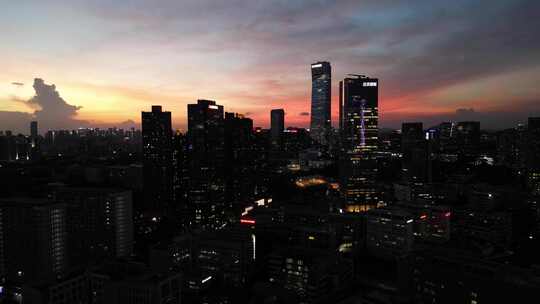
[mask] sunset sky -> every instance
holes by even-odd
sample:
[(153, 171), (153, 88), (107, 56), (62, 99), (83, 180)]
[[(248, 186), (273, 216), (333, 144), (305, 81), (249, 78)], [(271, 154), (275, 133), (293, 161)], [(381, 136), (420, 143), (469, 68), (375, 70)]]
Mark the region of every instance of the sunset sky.
[[(94, 1), (29, 1), (2, 1), (0, 12), (0, 128), (27, 132), (27, 121), (43, 117), (42, 128), (75, 128), (81, 126), (138, 126), (141, 111), (150, 109), (151, 104), (159, 104), (173, 113), (173, 125), (184, 130), (186, 123), (186, 105), (200, 99), (212, 99), (225, 106), (226, 111), (243, 113), (252, 118), (256, 126), (267, 127), (271, 108), (285, 108), (287, 125), (308, 126), (311, 92), (310, 63), (321, 60), (331, 61), (333, 76), (333, 119), (336, 126), (338, 82), (348, 73), (363, 74), (380, 79), (380, 114), (382, 127), (396, 127), (403, 121), (419, 120), (431, 124), (444, 120), (479, 119), (486, 128), (508, 127), (540, 113), (540, 1), (457, 0), (393, 1), (332, 0), (238, 1), (234, 0)], [(33, 78), (42, 78), (46, 84), (53, 84), (65, 103), (53, 104), (34, 98)]]

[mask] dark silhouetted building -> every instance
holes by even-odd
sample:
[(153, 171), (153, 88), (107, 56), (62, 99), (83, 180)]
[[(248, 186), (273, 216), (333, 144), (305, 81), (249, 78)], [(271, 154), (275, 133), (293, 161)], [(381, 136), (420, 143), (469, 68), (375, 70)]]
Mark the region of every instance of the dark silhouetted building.
[(311, 115), (310, 133), (315, 141), (323, 145), (327, 144), (331, 129), (331, 66), (329, 62), (316, 62), (311, 65), (312, 83)]
[(48, 199), (28, 198), (8, 198), (0, 200), (0, 275), (3, 281), (19, 283), (34, 283), (39, 284), (49, 282), (61, 277), (65, 274), (68, 267), (66, 217), (66, 209), (64, 205)]
[(29, 139), (30, 149), (30, 159), (35, 160), (39, 158), (40, 154), (40, 139), (38, 131), (38, 122), (36, 121), (31, 121), (30, 126), (30, 135)]
[(255, 173), (253, 170), (253, 163), (254, 159), (253, 150), (253, 121), (238, 114), (232, 113), (225, 113), (225, 165), (227, 174), (225, 175), (226, 187), (226, 199), (227, 207), (231, 210), (241, 202), (246, 202), (253, 197), (255, 184), (253, 177)]
[(73, 187), (64, 187), (55, 190), (55, 199), (65, 204), (67, 212), (67, 229), (70, 264), (81, 265), (106, 257), (113, 258), (125, 258), (131, 256), (133, 249), (133, 224), (132, 195), (131, 191), (107, 188)]
[(423, 181), (430, 182), (432, 178), (432, 168), (431, 155), (433, 147), (433, 139), (429, 137), (431, 133), (425, 133), (421, 122), (402, 123), (402, 139), (401, 143), (403, 176), (405, 180), (412, 181)]
[(88, 275), (90, 282), (91, 303), (102, 304), (161, 304), (165, 303), (176, 304), (181, 304), (181, 294), (182, 278), (181, 274), (173, 272), (157, 272), (140, 264), (132, 263), (120, 263), (109, 263), (91, 271)]
[(480, 138), (480, 122), (476, 121), (466, 121), (462, 122), (457, 122), (455, 129), (455, 142), (458, 150), (462, 155), (470, 157), (475, 155), (479, 152)]
[(525, 151), (525, 163), (527, 170), (527, 176), (528, 184), (529, 188), (533, 194), (540, 195), (540, 117), (529, 117), (526, 134), (526, 141), (524, 149)]
[(30, 126), (30, 136), (33, 138), (37, 138), (39, 134), (38, 131), (38, 122), (36, 121), (31, 121)]
[(188, 142), (189, 174), (188, 199), (191, 221), (191, 225), (203, 229), (213, 229), (220, 226), (223, 219), (225, 192), (224, 169), (225, 151), (224, 118), (223, 106), (217, 105), (215, 101), (207, 100), (198, 100), (197, 104), (188, 104)]
[(189, 183), (188, 152), (188, 148), (187, 135), (177, 131), (173, 138), (173, 193), (174, 211), (177, 216), (177, 218), (180, 222), (181, 226), (187, 227), (189, 222), (189, 211), (187, 207), (187, 191)]
[(466, 252), (462, 252), (448, 248), (438, 248), (419, 251), (414, 253), (411, 271), (412, 275), (410, 282), (414, 285), (410, 288), (414, 293), (414, 303), (471, 303), (475, 304), (484, 303), (508, 303), (529, 302), (536, 294), (540, 285), (540, 277), (532, 271), (482, 259)]
[(152, 112), (142, 112), (142, 133), (143, 155), (143, 168), (145, 205), (143, 208), (152, 215), (164, 215), (170, 212), (170, 206), (172, 199), (172, 183), (173, 179), (172, 172), (172, 156), (173, 158), (172, 143), (171, 112), (163, 112), (161, 106), (152, 106)]
[(285, 123), (284, 124), (285, 118), (285, 113), (283, 109), (275, 109), (271, 110), (271, 142), (274, 147), (281, 147), (282, 144), (284, 127)]
[(423, 124), (420, 122), (411, 122), (407, 123), (402, 123), (401, 134), (402, 138), (401, 142), (401, 146), (404, 156), (410, 154), (410, 150), (411, 150), (421, 142), (424, 140), (425, 136), (424, 137)]

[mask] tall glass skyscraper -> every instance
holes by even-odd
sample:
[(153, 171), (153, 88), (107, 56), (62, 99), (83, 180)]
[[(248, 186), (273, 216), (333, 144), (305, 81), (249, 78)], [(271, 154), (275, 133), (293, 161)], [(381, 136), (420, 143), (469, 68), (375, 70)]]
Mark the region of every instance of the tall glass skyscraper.
[(382, 196), (376, 185), (375, 181), (377, 174), (377, 164), (374, 153), (378, 146), (378, 79), (357, 75), (351, 75), (340, 82), (339, 103), (340, 130), (342, 143), (342, 151), (340, 165), (340, 170), (342, 189), (347, 202), (346, 211), (353, 212), (362, 212), (378, 206), (382, 203)]
[(329, 62), (317, 62), (311, 65), (312, 81), (312, 91), (311, 114), (310, 132), (314, 140), (323, 145), (327, 145), (331, 127), (331, 66)]
[(340, 129), (344, 143), (344, 147), (349, 154), (353, 153), (374, 151), (377, 147), (378, 139), (378, 79), (370, 78), (359, 75), (351, 75), (340, 82), (340, 106), (339, 110), (340, 120)]

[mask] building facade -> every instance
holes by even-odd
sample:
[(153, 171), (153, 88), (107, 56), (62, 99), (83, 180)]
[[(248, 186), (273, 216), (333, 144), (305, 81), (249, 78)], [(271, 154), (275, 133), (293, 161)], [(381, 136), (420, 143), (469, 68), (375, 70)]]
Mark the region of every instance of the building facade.
[(318, 143), (324, 145), (328, 145), (328, 136), (330, 135), (331, 127), (331, 66), (329, 62), (316, 62), (311, 65), (312, 83), (311, 117), (310, 130), (313, 139)]
[(340, 82), (340, 106), (339, 110), (341, 139), (340, 168), (341, 189), (346, 202), (345, 210), (349, 212), (363, 212), (378, 206), (382, 203), (382, 195), (376, 185), (377, 170), (377, 161), (374, 153), (378, 146), (378, 79), (357, 75), (352, 75)]
[(173, 156), (172, 143), (171, 112), (162, 112), (162, 107), (154, 105), (151, 112), (142, 112), (143, 173), (144, 179), (145, 209), (151, 216), (168, 214), (173, 195), (173, 189), (172, 185), (173, 177), (172, 172)]

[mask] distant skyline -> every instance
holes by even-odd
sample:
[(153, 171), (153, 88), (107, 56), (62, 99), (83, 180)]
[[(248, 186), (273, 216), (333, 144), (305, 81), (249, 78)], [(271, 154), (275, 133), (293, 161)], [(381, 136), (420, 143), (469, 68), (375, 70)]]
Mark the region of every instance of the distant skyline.
[[(378, 78), (380, 87), (379, 111), (381, 127), (397, 128), (403, 121), (423, 121), (426, 127), (445, 120), (480, 120), (484, 129), (503, 128), (526, 122), (527, 116), (540, 116), (540, 39), (540, 19), (536, 16), (540, 8), (539, 1), (473, 0), (444, 1), (422, 0), (397, 3), (393, 1), (324, 0), (274, 1), (180, 1), (166, 0), (156, 3), (140, 0), (124, 2), (74, 0), (70, 1), (10, 1), (0, 5), (0, 26), (2, 33), (0, 52), (0, 130), (11, 129), (29, 134), (29, 120), (39, 120), (41, 133), (47, 128), (106, 127), (140, 127), (140, 114), (154, 104), (162, 105), (164, 110), (172, 112), (174, 128), (186, 129), (187, 104), (203, 99), (215, 100), (229, 112), (242, 113), (253, 119), (255, 126), (269, 127), (270, 109), (284, 107), (286, 126), (310, 127), (311, 62), (328, 61), (332, 64), (332, 123), (337, 126), (338, 82), (350, 73), (363, 74)], [(45, 81), (34, 88), (34, 78)]]

